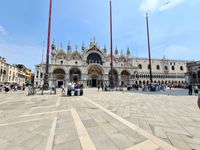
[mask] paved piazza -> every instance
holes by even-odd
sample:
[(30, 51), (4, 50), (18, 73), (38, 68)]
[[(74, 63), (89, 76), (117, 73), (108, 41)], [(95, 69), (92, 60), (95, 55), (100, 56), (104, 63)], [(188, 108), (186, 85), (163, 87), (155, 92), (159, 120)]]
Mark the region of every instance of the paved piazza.
[(171, 96), (158, 94), (152, 95), (130, 92), (99, 92), (95, 89), (84, 89), (84, 97), (63, 97), (59, 94), (54, 96), (46, 95), (27, 96), (21, 93), (17, 93), (0, 94), (0, 149), (3, 150), (96, 150), (177, 150), (200, 150), (200, 111), (196, 104), (196, 96)]

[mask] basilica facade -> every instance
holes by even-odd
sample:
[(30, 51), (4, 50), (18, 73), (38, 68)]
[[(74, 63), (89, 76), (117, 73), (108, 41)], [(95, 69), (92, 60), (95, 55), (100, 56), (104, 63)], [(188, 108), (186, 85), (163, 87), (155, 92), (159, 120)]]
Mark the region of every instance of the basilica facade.
[[(83, 43), (81, 50), (78, 50), (77, 47), (73, 50), (69, 41), (66, 49), (62, 48), (57, 48), (55, 42), (51, 45), (51, 52), (49, 70), (49, 83), (50, 87), (54, 85), (57, 87), (61, 87), (63, 85), (66, 87), (68, 83), (75, 82), (81, 82), (86, 87), (96, 87), (102, 84), (109, 84), (109, 79), (111, 75), (111, 70), (110, 63), (111, 65), (110, 55), (104, 45), (104, 48), (100, 48), (97, 43), (94, 41), (92, 41), (87, 48)], [(142, 58), (132, 57), (129, 47), (125, 54), (116, 48), (113, 55), (113, 69), (114, 85), (117, 87), (123, 83), (125, 85), (136, 84), (149, 84), (149, 63), (147, 58)], [(186, 69), (186, 65), (187, 61), (181, 60), (171, 60), (164, 58), (160, 59), (152, 59), (152, 63), (153, 81), (157, 83), (164, 84), (185, 84), (186, 80), (185, 77)], [(36, 65), (35, 76), (35, 86), (42, 86), (45, 70), (46, 65), (44, 63)]]

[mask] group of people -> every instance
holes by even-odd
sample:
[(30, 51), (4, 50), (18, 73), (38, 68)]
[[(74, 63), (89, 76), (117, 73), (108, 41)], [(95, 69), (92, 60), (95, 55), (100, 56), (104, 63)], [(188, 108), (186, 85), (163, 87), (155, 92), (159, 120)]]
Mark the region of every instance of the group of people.
[(6, 93), (10, 91), (14, 91), (15, 92), (20, 90), (25, 91), (25, 87), (26, 87), (24, 83), (22, 86), (21, 86), (17, 84), (0, 84), (0, 92), (5, 92)]
[(189, 84), (188, 87), (188, 95), (193, 95), (193, 91), (195, 95), (198, 95), (199, 90), (199, 86), (197, 85), (193, 85)]

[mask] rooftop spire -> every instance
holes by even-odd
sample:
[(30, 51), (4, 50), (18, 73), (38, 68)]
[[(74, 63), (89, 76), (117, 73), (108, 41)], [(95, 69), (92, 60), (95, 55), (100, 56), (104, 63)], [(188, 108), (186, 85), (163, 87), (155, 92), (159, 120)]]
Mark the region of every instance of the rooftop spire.
[(127, 51), (127, 56), (130, 56), (131, 52), (130, 53), (130, 48), (128, 46)]
[(116, 55), (118, 55), (118, 49), (116, 45), (115, 54)]
[(82, 51), (86, 50), (85, 49), (84, 43), (83, 41), (82, 47)]
[(106, 46), (104, 43), (104, 47), (103, 51), (106, 55), (107, 51)]
[(70, 41), (68, 41), (67, 50), (67, 51), (71, 51), (71, 48)]

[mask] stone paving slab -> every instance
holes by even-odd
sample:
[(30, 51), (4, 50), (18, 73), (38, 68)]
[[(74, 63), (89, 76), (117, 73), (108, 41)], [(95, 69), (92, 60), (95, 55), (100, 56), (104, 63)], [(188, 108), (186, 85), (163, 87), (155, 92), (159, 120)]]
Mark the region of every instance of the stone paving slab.
[[(168, 143), (173, 145), (179, 149), (182, 149), (182, 147), (179, 143), (184, 143), (181, 145), (186, 145), (185, 148), (192, 150), (200, 150), (199, 132), (200, 133), (199, 129), (200, 123), (200, 115), (199, 110), (197, 106), (197, 98), (194, 96), (170, 96), (158, 94), (154, 95), (153, 94), (149, 95), (140, 93), (128, 92), (130, 93), (114, 92), (98, 92), (94, 90), (90, 90), (90, 92), (88, 92), (84, 95), (96, 103), (127, 120), (131, 122), (150, 133), (158, 137), (162, 140)], [(173, 134), (177, 137), (181, 137), (175, 139), (174, 143), (173, 138), (169, 138), (168, 134)]]
[[(179, 114), (185, 112), (181, 110), (176, 111), (173, 107), (167, 108), (154, 101), (149, 102), (137, 95), (132, 101), (133, 96), (129, 93), (121, 93), (117, 92), (105, 93), (101, 93), (94, 90), (86, 89), (84, 97), (61, 97), (58, 91), (58, 95), (45, 95), (27, 96), (23, 94), (11, 93), (7, 95), (1, 94), (0, 97), (0, 149), (11, 150), (17, 149), (26, 150), (32, 149), (37, 150), (60, 150), (64, 149), (75, 150), (113, 150), (117, 150), (146, 149), (150, 150), (175, 149), (171, 144), (178, 148), (191, 149), (198, 150), (199, 142), (199, 134), (194, 132), (196, 127), (198, 128), (197, 123), (192, 126), (190, 125), (194, 122), (199, 122), (198, 114), (191, 109), (186, 109), (187, 115)], [(186, 125), (182, 131), (182, 120)], [(172, 106), (173, 106), (172, 102), (166, 102)], [(157, 98), (159, 96), (153, 96), (153, 98)], [(169, 115), (171, 118), (166, 119)], [(156, 106), (160, 106), (156, 110)], [(188, 113), (192, 110), (192, 114)], [(155, 136), (159, 137), (160, 139), (156, 138)], [(183, 108), (187, 108), (185, 105)]]

